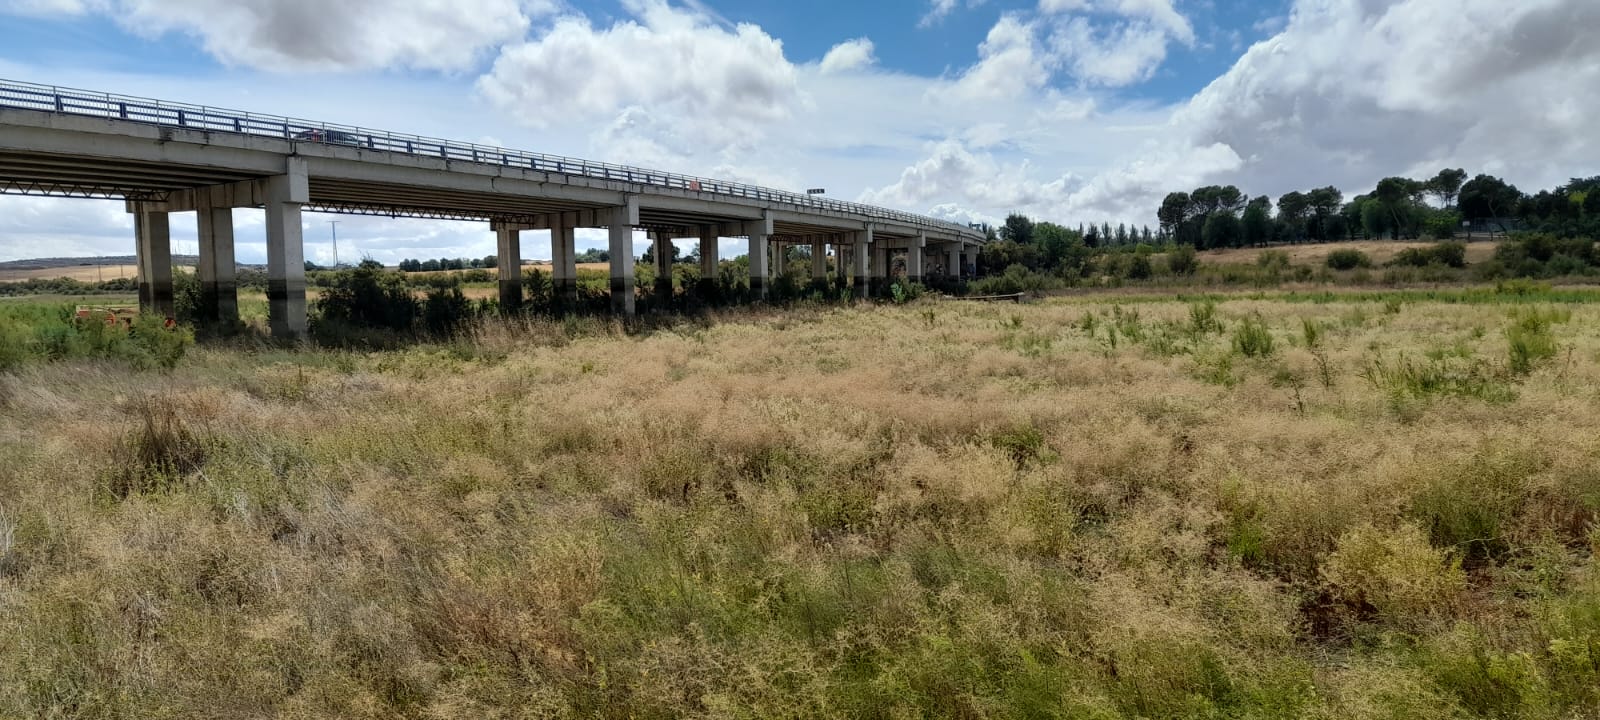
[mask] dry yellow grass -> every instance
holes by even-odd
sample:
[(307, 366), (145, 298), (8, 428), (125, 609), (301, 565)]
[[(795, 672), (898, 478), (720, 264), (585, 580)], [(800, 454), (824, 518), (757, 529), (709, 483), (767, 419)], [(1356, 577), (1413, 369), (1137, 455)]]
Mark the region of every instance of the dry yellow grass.
[[(467, 342), (391, 353), (195, 351), (173, 374), (135, 377), (103, 363), (30, 367), (0, 384), (0, 716), (169, 717), (1589, 717), (1600, 709), (1600, 572), (1593, 524), (1600, 499), (1600, 306), (1537, 307), (1557, 350), (1523, 375), (1506, 370), (1507, 336), (1527, 308), (1407, 300), (1397, 295), (1315, 304), (1239, 297), (1215, 309), (1168, 301), (1115, 305), (1095, 297), (1016, 306), (949, 302), (747, 315), (627, 336), (605, 321), (486, 326)], [(120, 496), (105, 479), (140, 467), (120, 439), (140, 437), (139, 396), (175, 410), (207, 450), (198, 470), (155, 476), (156, 491)], [(1246, 318), (1259, 318), (1273, 338), (1269, 354), (1247, 358), (1232, 349)], [(1405, 359), (1455, 379), (1438, 392), (1384, 375)]]
[[(1212, 264), (1255, 264), (1262, 252), (1279, 251), (1286, 253), (1293, 265), (1325, 266), (1327, 255), (1335, 250), (1348, 249), (1357, 250), (1367, 254), (1375, 264), (1383, 265), (1407, 248), (1425, 249), (1437, 244), (1429, 242), (1386, 241), (1353, 241), (1347, 242), (1292, 245), (1268, 248), (1243, 248), (1205, 251), (1198, 255), (1202, 262)], [(1497, 242), (1480, 239), (1466, 244), (1467, 250), (1466, 258), (1469, 265), (1492, 259)]]

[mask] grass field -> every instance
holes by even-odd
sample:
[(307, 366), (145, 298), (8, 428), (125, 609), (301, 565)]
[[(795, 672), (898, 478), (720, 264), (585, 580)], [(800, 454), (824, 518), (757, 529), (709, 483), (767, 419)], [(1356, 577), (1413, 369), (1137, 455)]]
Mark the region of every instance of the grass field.
[[(1432, 242), (1381, 241), (1350, 241), (1346, 242), (1293, 245), (1264, 248), (1246, 248), (1205, 251), (1199, 254), (1199, 258), (1203, 263), (1218, 264), (1255, 264), (1262, 253), (1274, 251), (1284, 253), (1288, 256), (1290, 264), (1323, 267), (1329, 254), (1337, 250), (1354, 250), (1366, 253), (1375, 265), (1383, 265), (1408, 248), (1427, 249), (1436, 244)], [(1493, 257), (1497, 242), (1481, 239), (1466, 244), (1466, 259), (1468, 263), (1477, 264)]]
[(200, 346), (169, 373), (133, 373), (110, 361), (28, 365), (0, 379), (0, 717), (973, 718), (1570, 718), (1600, 714), (1600, 292), (1532, 288), (1515, 295), (1486, 290), (1324, 295), (1073, 297), (1017, 306), (954, 302), (734, 314), (631, 334), (599, 319), (484, 326), (470, 339), (385, 353)]

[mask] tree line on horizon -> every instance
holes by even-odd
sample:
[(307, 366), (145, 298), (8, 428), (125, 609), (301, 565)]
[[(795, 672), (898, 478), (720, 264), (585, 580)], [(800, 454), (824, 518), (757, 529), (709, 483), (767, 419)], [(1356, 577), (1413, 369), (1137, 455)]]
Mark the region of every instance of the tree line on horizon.
[(999, 227), (979, 226), (994, 238), (1019, 244), (1080, 242), (1088, 249), (1144, 244), (1172, 244), (1209, 249), (1368, 239), (1452, 239), (1466, 226), (1503, 234), (1518, 231), (1542, 232), (1560, 237), (1600, 237), (1600, 176), (1573, 179), (1555, 188), (1528, 194), (1500, 178), (1483, 173), (1469, 179), (1466, 171), (1457, 167), (1421, 180), (1402, 177), (1383, 178), (1371, 192), (1347, 198), (1334, 186), (1285, 193), (1275, 200), (1266, 195), (1251, 196), (1233, 185), (1214, 185), (1169, 193), (1157, 209), (1158, 227), (1080, 223), (1075, 231), (1057, 223), (1039, 222), (1015, 212)]

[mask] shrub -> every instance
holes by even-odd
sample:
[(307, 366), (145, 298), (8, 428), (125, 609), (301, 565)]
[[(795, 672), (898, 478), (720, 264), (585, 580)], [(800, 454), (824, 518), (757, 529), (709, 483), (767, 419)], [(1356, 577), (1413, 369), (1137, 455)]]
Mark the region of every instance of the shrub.
[(1166, 263), (1168, 271), (1175, 275), (1193, 275), (1200, 266), (1195, 249), (1188, 245), (1179, 245), (1166, 255)]
[(1257, 266), (1270, 272), (1275, 272), (1287, 269), (1290, 265), (1290, 259), (1288, 253), (1282, 250), (1265, 250), (1258, 255), (1257, 260)]
[(474, 316), (472, 302), (467, 299), (459, 286), (445, 289), (436, 287), (427, 293), (423, 309), (424, 326), (427, 332), (436, 337), (447, 337), (454, 334)]
[(1232, 339), (1234, 350), (1247, 357), (1268, 357), (1274, 353), (1274, 343), (1272, 335), (1265, 323), (1258, 315), (1247, 318), (1236, 327)]
[(412, 331), (422, 309), (401, 275), (367, 267), (361, 267), (347, 273), (341, 273), (332, 286), (315, 304), (312, 330), (315, 335), (321, 322), (362, 328), (372, 328), (399, 332)]
[(1336, 549), (1322, 565), (1322, 575), (1332, 594), (1358, 613), (1372, 612), (1383, 622), (1402, 628), (1413, 627), (1450, 606), (1456, 595), (1465, 587), (1465, 576), (1458, 563), (1430, 545), (1421, 529), (1405, 524), (1389, 532), (1365, 524), (1351, 529), (1339, 538)]
[(10, 318), (0, 317), (0, 371), (15, 369), (29, 360), (33, 355), (31, 348), (34, 342), (34, 334), (29, 327)]
[(1127, 268), (1125, 277), (1129, 279), (1140, 280), (1148, 279), (1152, 276), (1153, 272), (1151, 264), (1145, 254), (1135, 254), (1130, 261)]
[(1436, 265), (1454, 268), (1462, 268), (1466, 266), (1465, 257), (1465, 245), (1459, 242), (1444, 242), (1425, 248), (1405, 248), (1390, 261), (1389, 265), (1396, 267), (1415, 267), (1419, 268)]
[(1531, 372), (1536, 364), (1554, 357), (1557, 352), (1557, 347), (1550, 330), (1550, 320), (1536, 312), (1522, 314), (1505, 330), (1508, 346), (1508, 359), (1510, 369), (1516, 374), (1525, 375)]
[(1326, 260), (1327, 267), (1336, 270), (1350, 270), (1360, 268), (1370, 268), (1373, 264), (1370, 258), (1366, 253), (1353, 249), (1339, 249), (1330, 253)]
[(163, 399), (147, 397), (137, 402), (138, 424), (120, 440), (115, 449), (112, 466), (105, 476), (103, 488), (115, 498), (124, 499), (130, 496), (166, 489), (183, 477), (197, 470), (205, 463), (208, 452), (207, 444), (188, 428), (171, 402)]

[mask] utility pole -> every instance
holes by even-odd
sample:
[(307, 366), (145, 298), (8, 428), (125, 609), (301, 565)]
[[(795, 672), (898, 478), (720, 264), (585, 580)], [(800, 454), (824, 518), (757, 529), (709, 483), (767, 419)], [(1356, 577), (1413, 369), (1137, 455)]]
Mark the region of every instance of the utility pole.
[(341, 221), (329, 221), (332, 233), (332, 238), (334, 259), (333, 268), (336, 272), (339, 268), (337, 240), (337, 225)]

